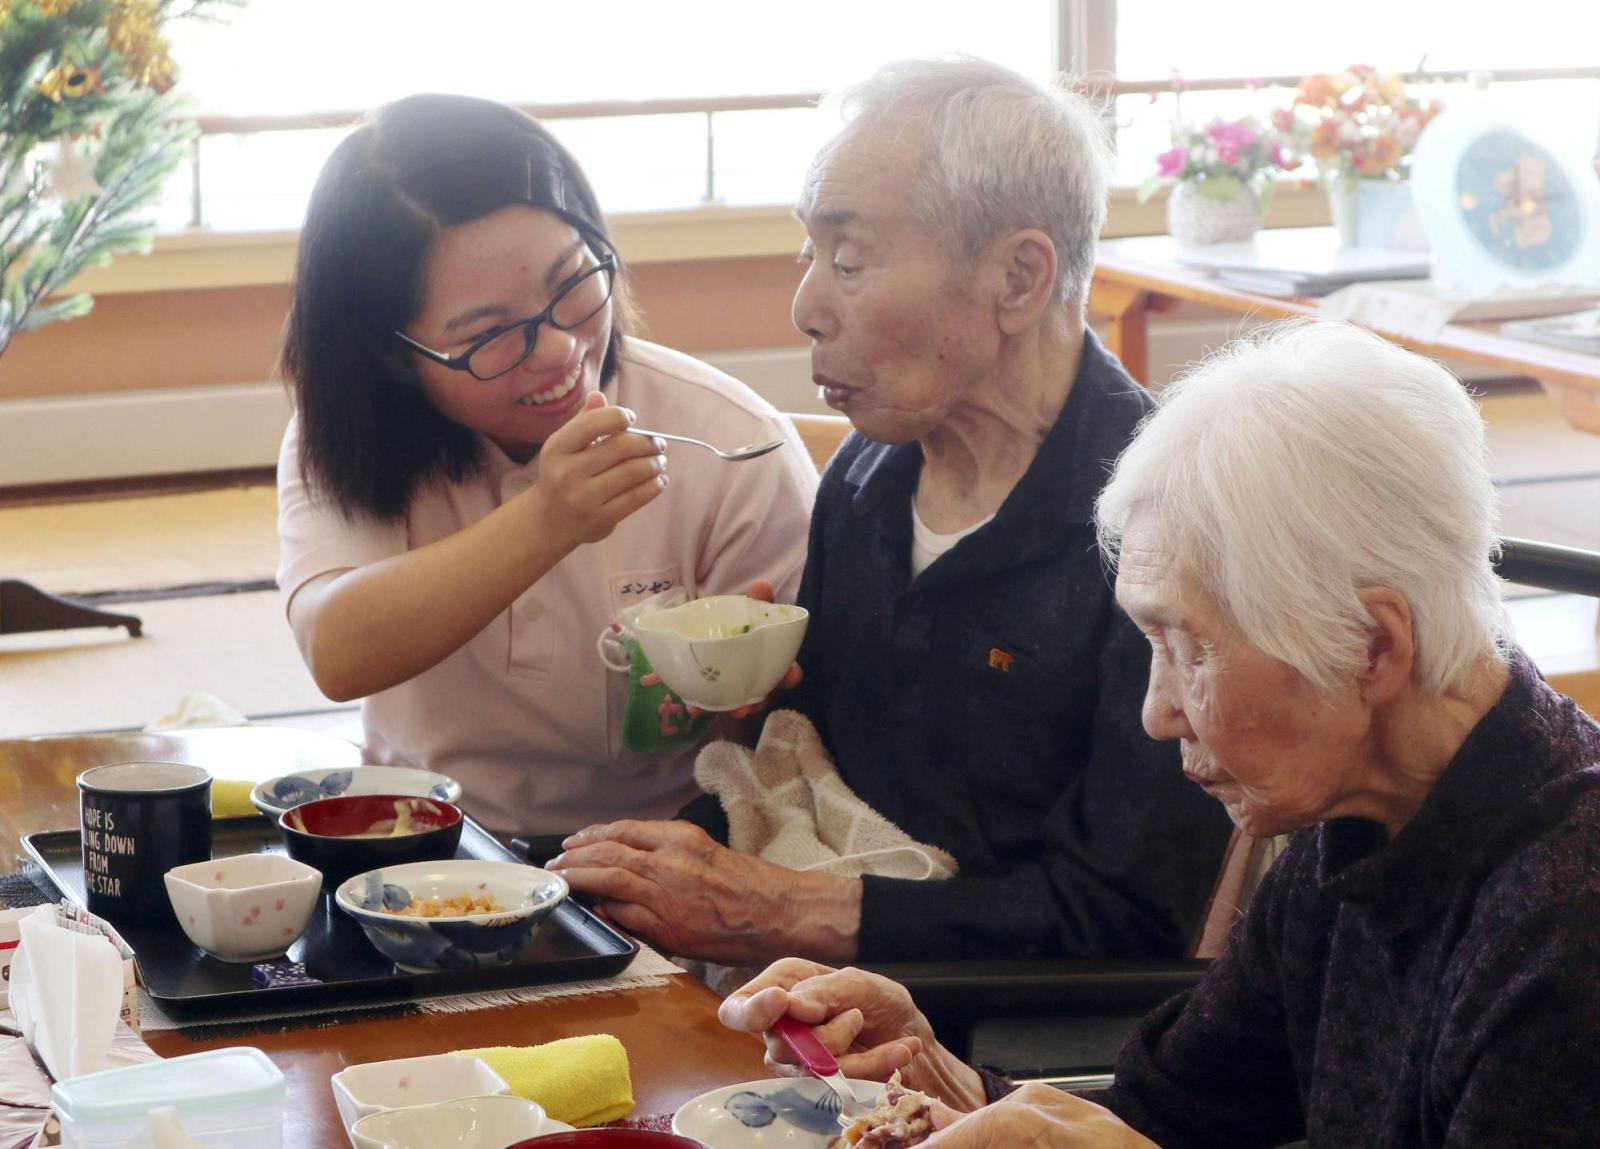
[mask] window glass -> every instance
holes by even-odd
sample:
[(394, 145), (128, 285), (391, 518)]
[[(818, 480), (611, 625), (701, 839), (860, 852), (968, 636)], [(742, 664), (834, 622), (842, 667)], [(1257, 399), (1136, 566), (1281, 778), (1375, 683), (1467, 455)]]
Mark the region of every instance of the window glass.
[[(890, 58), (960, 51), (991, 58), (1041, 80), (1052, 75), (1054, 0), (872, 0), (747, 3), (742, 0), (596, 0), (562, 5), (524, 0), (272, 0), (248, 5), (226, 23), (173, 22), (171, 29), (189, 111), (213, 115), (277, 115), (364, 110), (417, 91), (457, 91), (523, 105), (822, 92), (860, 78)], [(790, 203), (811, 154), (839, 123), (831, 109), (718, 113), (692, 114), (552, 119), (549, 126), (578, 156), (607, 212), (681, 208), (704, 202), (710, 146), (715, 199), (728, 203)], [(346, 129), (212, 136), (202, 146), (200, 189), (205, 223), (218, 229), (296, 227), (317, 172)]]
[(1302, 74), (1338, 70), (1352, 63), (1365, 63), (1386, 71), (1416, 71), (1421, 63), (1438, 70), (1513, 69), (1593, 66), (1600, 37), (1600, 4), (1570, 0), (1522, 0), (1510, 5), (1496, 0), (1342, 0), (1337, 4), (1286, 3), (1282, 0), (1230, 0), (1224, 5), (1178, 0), (1117, 0), (1117, 75), (1126, 80), (1162, 79), (1177, 71), (1190, 79)]
[(248, 5), (226, 23), (175, 22), (171, 27), (184, 84), (202, 111), (233, 114), (362, 109), (418, 91), (453, 91), (524, 103), (802, 92), (841, 86), (894, 57), (960, 51), (995, 59), (1037, 78), (1049, 75), (1053, 59), (1052, 0), (805, 0), (593, 0), (561, 4), (532, 0), (268, 0)]

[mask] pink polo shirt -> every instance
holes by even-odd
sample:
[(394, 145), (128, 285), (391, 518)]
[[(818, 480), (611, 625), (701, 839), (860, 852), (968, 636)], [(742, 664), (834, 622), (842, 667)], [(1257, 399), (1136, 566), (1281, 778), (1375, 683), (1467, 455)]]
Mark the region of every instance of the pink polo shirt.
[[(658, 499), (620, 524), (606, 541), (578, 547), (467, 644), (427, 672), (362, 702), (367, 745), (384, 762), (425, 767), (459, 779), (468, 811), (492, 830), (554, 833), (620, 817), (667, 817), (697, 792), (691, 776), (695, 747), (657, 757), (625, 750), (620, 745), (627, 676), (605, 670), (596, 652), (596, 638), (621, 607), (667, 587), (684, 587), (690, 597), (743, 591), (756, 578), (772, 581), (780, 601), (793, 601), (804, 563), (809, 518), (817, 484), (816, 470), (790, 422), (743, 384), (688, 356), (639, 340), (625, 340), (608, 399), (635, 411), (641, 427), (689, 435), (732, 447), (784, 436), (782, 449), (746, 463), (727, 463), (690, 444), (668, 444), (670, 484)], [(296, 421), (284, 437), (278, 471), (280, 562), (277, 577), (286, 608), (298, 588), (319, 573), (361, 566), (446, 537), (482, 517), (538, 480), (539, 458), (517, 465), (485, 438), (485, 468), (465, 483), (436, 482), (418, 491), (403, 523), (349, 522), (301, 478)]]

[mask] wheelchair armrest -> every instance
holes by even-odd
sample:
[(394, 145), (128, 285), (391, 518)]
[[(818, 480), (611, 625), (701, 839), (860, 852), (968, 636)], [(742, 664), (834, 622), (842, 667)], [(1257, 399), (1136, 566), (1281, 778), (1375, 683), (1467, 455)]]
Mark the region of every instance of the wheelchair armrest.
[(1069, 1014), (1141, 1014), (1197, 983), (1211, 963), (1202, 959), (1173, 960), (1167, 961), (1110, 961), (1014, 960), (884, 963), (863, 967), (906, 985), (920, 1009), (930, 1016), (960, 1021), (1011, 1015)]
[(1510, 537), (1501, 537), (1494, 561), (1496, 573), (1508, 581), (1559, 592), (1600, 597), (1600, 553), (1574, 548)]

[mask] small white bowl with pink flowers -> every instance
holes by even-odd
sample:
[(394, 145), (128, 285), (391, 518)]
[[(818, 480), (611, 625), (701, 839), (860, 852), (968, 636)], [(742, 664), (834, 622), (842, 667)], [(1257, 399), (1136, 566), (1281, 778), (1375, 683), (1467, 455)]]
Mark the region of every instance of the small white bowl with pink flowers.
[(226, 962), (251, 963), (281, 955), (306, 931), (319, 898), (322, 876), (319, 870), (282, 855), (262, 853), (232, 856), (176, 867), (164, 875), (171, 904), (181, 928), (193, 943), (212, 956)]

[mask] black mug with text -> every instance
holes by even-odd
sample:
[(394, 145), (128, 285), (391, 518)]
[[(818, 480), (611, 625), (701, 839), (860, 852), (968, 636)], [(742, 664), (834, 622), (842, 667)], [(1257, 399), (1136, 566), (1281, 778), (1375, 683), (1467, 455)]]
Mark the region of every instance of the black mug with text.
[(176, 866), (210, 859), (212, 843), (210, 800), (211, 774), (200, 766), (167, 762), (131, 762), (96, 767), (79, 775), (84, 887), (89, 911), (118, 924), (150, 918), (167, 920), (172, 914), (162, 875)]

